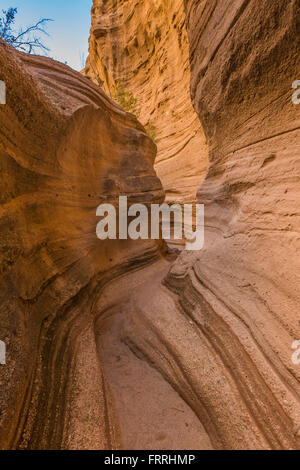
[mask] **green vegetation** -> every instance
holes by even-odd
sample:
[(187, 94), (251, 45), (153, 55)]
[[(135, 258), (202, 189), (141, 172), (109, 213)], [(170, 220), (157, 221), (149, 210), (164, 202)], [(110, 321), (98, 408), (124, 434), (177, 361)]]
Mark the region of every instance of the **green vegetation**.
[[(112, 98), (120, 104), (124, 110), (132, 114), (134, 114), (138, 119), (141, 113), (138, 106), (137, 99), (130, 91), (126, 90), (124, 85), (117, 83), (116, 90)], [(149, 136), (155, 143), (157, 140), (157, 130), (154, 125), (150, 124), (144, 127)]]
[(124, 85), (122, 85), (118, 83), (116, 89), (113, 99), (119, 103), (123, 108), (126, 111), (135, 115), (139, 118), (140, 112), (137, 106), (137, 100), (131, 92), (126, 90)]
[(149, 126), (145, 126), (146, 131), (147, 133), (156, 144), (157, 140), (157, 129), (151, 124), (147, 125)]

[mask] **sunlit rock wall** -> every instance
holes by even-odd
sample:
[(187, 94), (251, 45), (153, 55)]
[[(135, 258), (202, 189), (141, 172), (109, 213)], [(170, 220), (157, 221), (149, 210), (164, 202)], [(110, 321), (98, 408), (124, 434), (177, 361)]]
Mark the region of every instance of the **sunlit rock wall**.
[(168, 201), (185, 202), (195, 201), (195, 196), (207, 169), (207, 149), (206, 140), (197, 116), (192, 107), (189, 90), (190, 86), (189, 46), (186, 30), (183, 0), (107, 0), (94, 0), (92, 11), (92, 23), (89, 52), (85, 73), (102, 86), (106, 92), (114, 96), (118, 87), (122, 86), (137, 100), (136, 107), (139, 112), (138, 117), (157, 144), (158, 150), (155, 167), (164, 187)]
[(139, 242), (111, 240), (101, 241), (96, 238), (96, 209), (102, 201), (117, 204), (119, 193), (128, 195), (129, 200), (147, 203), (162, 201), (164, 196), (161, 185), (153, 169), (156, 148), (139, 123), (110, 100), (101, 89), (79, 73), (50, 59), (22, 54), (0, 42), (0, 77), (7, 86), (7, 105), (0, 105), (0, 223), (1, 229), (0, 252), (0, 338), (7, 346), (6, 365), (0, 366), (0, 448), (54, 449), (117, 448), (121, 445), (118, 422), (96, 350), (94, 323), (97, 313), (93, 306), (104, 283), (130, 269), (154, 260), (159, 254), (157, 242), (147, 241)]

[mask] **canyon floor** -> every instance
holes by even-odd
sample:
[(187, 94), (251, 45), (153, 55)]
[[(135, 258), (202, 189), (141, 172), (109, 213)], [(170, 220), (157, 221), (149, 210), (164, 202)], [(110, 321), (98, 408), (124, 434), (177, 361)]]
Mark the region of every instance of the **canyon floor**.
[[(212, 449), (211, 442), (196, 414), (139, 350), (134, 347), (134, 335), (138, 334), (130, 324), (135, 313), (137, 306), (143, 305), (145, 310), (143, 314), (149, 318), (155, 324), (163, 321), (164, 327), (173, 322), (173, 313), (172, 308), (173, 296), (167, 288), (163, 286), (162, 282), (168, 271), (170, 263), (164, 260), (160, 260), (141, 271), (137, 271), (111, 283), (103, 293), (101, 302), (102, 308), (97, 326), (97, 342), (99, 354), (105, 375), (112, 391), (119, 417), (124, 449), (164, 450), (168, 449), (179, 450)], [(181, 340), (184, 345), (186, 339), (183, 330)]]

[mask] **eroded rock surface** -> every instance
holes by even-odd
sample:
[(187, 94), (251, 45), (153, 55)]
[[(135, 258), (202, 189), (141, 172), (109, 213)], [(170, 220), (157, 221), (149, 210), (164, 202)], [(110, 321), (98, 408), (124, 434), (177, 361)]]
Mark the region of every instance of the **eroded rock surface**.
[(139, 123), (110, 100), (101, 89), (80, 74), (61, 64), (49, 59), (21, 54), (0, 42), (0, 71), (7, 88), (7, 104), (0, 106), (0, 196), (1, 200), (0, 217), (1, 231), (0, 254), (1, 265), (0, 290), (0, 338), (7, 344), (7, 366), (1, 366), (0, 423), (0, 448), (54, 449), (61, 448), (118, 448), (121, 444), (118, 428), (118, 421), (96, 351), (94, 324), (96, 316), (93, 306), (101, 286), (111, 278), (159, 256), (158, 245), (154, 242), (107, 241), (101, 243), (96, 236), (96, 208), (102, 202), (116, 202), (120, 193), (129, 197), (129, 201), (158, 202), (163, 200), (164, 194), (153, 169), (156, 148)]
[(193, 409), (203, 424), (215, 448), (238, 449), (299, 449), (300, 401), (300, 368), (292, 362), (292, 343), (300, 338), (299, 317), (299, 252), (300, 106), (293, 105), (291, 87), (300, 70), (300, 8), (299, 1), (226, 1), (186, 0), (186, 8), (189, 38), (191, 45), (191, 88), (194, 104), (208, 139), (210, 154), (210, 164), (207, 176), (198, 193), (198, 200), (206, 205), (206, 248), (199, 253), (184, 253), (172, 266), (165, 282), (178, 297), (171, 303), (161, 291), (152, 292), (150, 303), (145, 304), (139, 296), (135, 299), (136, 309), (128, 323), (128, 342), (159, 370)]
[[(181, 295), (182, 305), (200, 322), (202, 333), (208, 340), (217, 360), (221, 360), (229, 379), (233, 381), (232, 396), (236, 393), (253, 423), (250, 427), (243, 427), (243, 420), (239, 417), (240, 436), (244, 437), (244, 444), (235, 437), (234, 426), (222, 435), (226, 440), (225, 446), (235, 447), (252, 445), (248, 439), (252, 432), (257, 433), (261, 442), (254, 441), (255, 446), (278, 448), (299, 448), (300, 390), (300, 369), (291, 360), (292, 342), (300, 337), (299, 316), (300, 295), (299, 290), (300, 219), (299, 215), (300, 145), (300, 107), (292, 104), (292, 82), (299, 76), (300, 65), (299, 48), (300, 5), (298, 0), (280, 1), (192, 1), (186, 0), (189, 38), (191, 46), (192, 96), (210, 145), (210, 165), (208, 175), (198, 194), (198, 199), (206, 205), (207, 247), (186, 273), (186, 286)], [(200, 307), (190, 308), (184, 298), (191, 287), (199, 296)], [(232, 412), (232, 422), (239, 414)]]
[[(0, 108), (1, 180), (1, 291), (0, 336), (8, 345), (8, 366), (1, 369), (1, 422), (0, 445), (4, 448), (156, 448), (277, 449), (300, 448), (300, 368), (292, 362), (292, 342), (300, 339), (299, 316), (299, 194), (300, 106), (292, 105), (292, 85), (300, 70), (300, 9), (299, 0), (185, 0), (190, 46), (192, 100), (209, 143), (210, 167), (197, 198), (206, 205), (206, 244), (200, 253), (184, 253), (172, 264), (159, 256), (157, 244), (110, 241), (103, 247), (95, 237), (95, 210), (100, 201), (114, 201), (121, 192), (140, 202), (161, 201), (164, 192), (152, 169), (156, 148), (136, 120), (114, 105), (95, 84), (62, 65), (47, 59), (28, 57), (0, 44), (0, 70), (8, 88), (8, 105)], [(121, 26), (108, 15), (106, 25), (99, 26), (97, 46), (110, 35), (107, 47), (117, 48), (119, 39), (115, 32)], [(118, 13), (118, 2), (95, 2), (94, 22), (100, 11)], [(146, 2), (132, 3), (140, 15), (142, 27), (139, 46), (143, 52), (144, 24), (142, 11), (148, 11)], [(153, 9), (157, 23), (164, 9), (158, 0)], [(129, 16), (125, 23), (135, 29)]]
[[(171, 333), (170, 349), (174, 347), (174, 340), (187, 347), (187, 326), (177, 331), (177, 337), (172, 336), (176, 328), (177, 310), (170, 291), (161, 284), (169, 269), (169, 263), (164, 259), (139, 271), (131, 273), (110, 283), (104, 288), (97, 304), (99, 314), (96, 326), (98, 350), (103, 365), (103, 369), (114, 396), (120, 422), (124, 449), (171, 450), (212, 449), (211, 441), (198, 416), (182, 394), (162, 372), (158, 365), (158, 361), (151, 362), (149, 355), (154, 349), (159, 358), (169, 358), (165, 334)], [(176, 365), (177, 356), (169, 364), (171, 368)], [(154, 317), (156, 322), (154, 331), (152, 317)], [(181, 370), (176, 378), (180, 381)], [(140, 340), (143, 347), (138, 347)], [(161, 336), (162, 342), (157, 339)]]
[(190, 84), (189, 46), (186, 30), (183, 0), (158, 0), (154, 1), (144, 0), (94, 0), (92, 12), (92, 24), (90, 40), (90, 51), (85, 71), (95, 82), (101, 84), (106, 92), (114, 96), (118, 87), (123, 86), (125, 91), (129, 91), (137, 101), (136, 106), (139, 113), (138, 117), (157, 143), (158, 149), (155, 168), (166, 192), (167, 200), (181, 203), (195, 201), (197, 191), (206, 172), (208, 151), (204, 134), (198, 118), (192, 107), (189, 90)]

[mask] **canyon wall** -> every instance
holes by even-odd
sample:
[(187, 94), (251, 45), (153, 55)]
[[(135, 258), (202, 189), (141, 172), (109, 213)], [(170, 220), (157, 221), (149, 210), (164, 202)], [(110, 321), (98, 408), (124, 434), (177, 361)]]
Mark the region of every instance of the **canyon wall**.
[[(300, 443), (300, 370), (292, 360), (294, 341), (300, 338), (299, 315), (299, 192), (300, 108), (292, 104), (292, 83), (297, 79), (300, 67), (299, 48), (300, 5), (298, 0), (257, 2), (253, 0), (219, 1), (187, 0), (185, 4), (190, 45), (191, 91), (193, 102), (208, 141), (210, 165), (205, 180), (198, 192), (198, 201), (206, 205), (205, 227), (206, 235), (205, 249), (197, 253), (183, 253), (171, 267), (161, 284), (153, 278), (141, 286), (124, 305), (126, 317), (119, 333), (122, 343), (127, 345), (131, 352), (155, 369), (193, 411), (203, 426), (214, 449), (297, 449)], [(116, 377), (111, 377), (112, 384), (116, 386)], [(199, 437), (199, 448), (204, 443)]]
[(159, 371), (193, 409), (204, 426), (215, 448), (238, 449), (297, 449), (300, 443), (300, 368), (292, 360), (294, 341), (300, 338), (299, 313), (300, 298), (299, 287), (300, 216), (299, 212), (300, 148), (300, 107), (292, 103), (292, 83), (299, 78), (300, 64), (300, 0), (261, 0), (185, 0), (190, 45), (191, 77), (191, 92), (194, 105), (208, 140), (210, 161), (208, 173), (198, 192), (198, 201), (206, 205), (205, 226), (206, 240), (204, 249), (198, 253), (183, 253), (174, 264), (165, 279), (165, 284), (177, 297), (173, 297), (163, 288), (152, 291), (151, 302), (146, 305), (137, 294), (125, 335), (127, 343)]
[(92, 11), (92, 23), (89, 50), (85, 73), (102, 86), (107, 93), (114, 97), (120, 87), (124, 87), (123, 91), (130, 92), (137, 101), (135, 106), (140, 120), (157, 144), (158, 151), (155, 163), (155, 168), (166, 192), (167, 201), (184, 203), (195, 201), (197, 191), (204, 177), (207, 167), (207, 149), (206, 140), (198, 118), (192, 107), (189, 90), (190, 82), (189, 48), (186, 30), (183, 0), (107, 0), (94, 0)]
[[(187, 46), (177, 48), (179, 34), (172, 24), (183, 25), (184, 13), (180, 2), (110, 1), (94, 3), (92, 33), (87, 71), (110, 94), (121, 80), (137, 96), (144, 124), (157, 112), (156, 126), (166, 115), (155, 110), (166, 95), (177, 116), (183, 113), (182, 129), (198, 129), (199, 154), (203, 155), (204, 131), (209, 149), (209, 169), (196, 197), (206, 206), (205, 247), (201, 252), (184, 252), (171, 264), (155, 241), (110, 240), (102, 243), (96, 238), (96, 208), (102, 201), (117, 204), (118, 194), (127, 194), (131, 201), (148, 203), (163, 201), (164, 193), (153, 168), (157, 148), (133, 115), (125, 113), (94, 82), (50, 59), (20, 54), (0, 42), (0, 77), (7, 85), (7, 104), (0, 107), (1, 264), (0, 339), (7, 343), (7, 366), (0, 366), (0, 448), (141, 449), (293, 449), (300, 448), (300, 368), (292, 362), (293, 342), (300, 339), (299, 314), (299, 196), (300, 106), (292, 105), (292, 82), (300, 77), (300, 0), (185, 0), (187, 33), (190, 45), (191, 94), (196, 116), (186, 106), (189, 90), (188, 77)], [(188, 200), (185, 167), (190, 160), (195, 163), (193, 174), (201, 179), (202, 169), (182, 151), (180, 164), (175, 165), (176, 157), (164, 159), (178, 173), (169, 180), (184, 182), (173, 190)], [(174, 150), (174, 139), (182, 143), (181, 126), (170, 132), (168, 117), (165, 121), (165, 149)], [(172, 79), (149, 60), (148, 46), (153, 62), (168, 67), (176, 61), (169, 53), (179, 57)], [(172, 200), (172, 183), (169, 187), (157, 159), (157, 168)], [(182, 38), (187, 38), (182, 25)]]
[(1, 269), (0, 280), (0, 337), (7, 347), (6, 365), (0, 365), (0, 449), (88, 449), (117, 448), (121, 445), (118, 422), (96, 350), (94, 326), (97, 316), (93, 306), (102, 287), (109, 279), (160, 257), (159, 244), (151, 241), (99, 241), (96, 236), (96, 209), (102, 201), (117, 204), (119, 192), (128, 196), (130, 202), (161, 202), (165, 195), (153, 169), (156, 148), (137, 120), (111, 101), (102, 90), (80, 74), (50, 59), (18, 53), (12, 48), (0, 42), (0, 74), (7, 87), (7, 105), (0, 105), (0, 219), (1, 231), (0, 254)]

